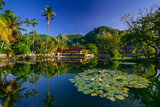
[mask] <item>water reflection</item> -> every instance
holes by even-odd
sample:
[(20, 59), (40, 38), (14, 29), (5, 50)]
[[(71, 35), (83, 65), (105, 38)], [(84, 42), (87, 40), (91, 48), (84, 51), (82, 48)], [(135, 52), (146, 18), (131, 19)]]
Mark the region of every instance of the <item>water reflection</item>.
[(22, 91), (23, 91), (27, 88), (21, 88), (21, 87), (23, 83), (23, 82), (18, 79), (20, 78), (15, 78), (10, 80), (6, 77), (9, 75), (3, 74), (5, 75), (1, 77), (0, 82), (0, 99), (4, 102), (2, 103), (3, 107), (12, 107), (16, 104), (14, 103), (20, 103), (20, 101), (24, 96), (22, 95)]
[[(6, 66), (1, 66), (0, 71), (1, 72), (0, 77), (1, 75), (0, 82), (0, 101), (3, 106), (4, 107), (13, 107), (16, 105), (14, 104), (19, 104), (23, 103), (24, 99), (29, 100), (33, 98), (33, 97), (38, 98), (39, 94), (43, 94), (43, 98), (39, 101), (41, 105), (45, 106), (50, 107), (58, 102), (54, 94), (53, 90), (50, 90), (50, 87), (52, 87), (50, 79), (51, 79), (58, 76), (62, 74), (72, 74), (77, 75), (78, 73), (82, 73), (85, 70), (92, 69), (96, 69), (100, 68), (103, 69), (120, 70), (124, 72), (124, 73), (137, 75), (142, 76), (150, 81), (151, 81), (151, 83), (149, 87), (144, 89), (136, 89), (130, 88), (129, 97), (122, 102), (125, 106), (128, 102), (133, 103), (133, 102), (138, 101), (137, 103), (142, 104), (146, 106), (156, 106), (160, 104), (159, 100), (160, 98), (160, 77), (158, 69), (160, 68), (160, 64), (152, 63), (135, 63), (117, 62), (119, 61), (112, 62), (105, 60), (93, 59), (87, 60), (89, 59), (75, 59), (77, 58), (71, 59), (60, 58), (58, 59), (51, 59), (35, 61), (25, 62), (18, 62), (15, 64), (6, 64)], [(41, 91), (40, 92), (37, 84), (43, 78), (45, 78), (45, 84), (47, 84), (47, 87), (42, 87), (47, 90)]]
[(69, 80), (73, 83), (76, 83), (74, 84), (78, 89), (76, 90), (82, 92), (85, 94), (91, 94), (91, 96), (95, 96), (99, 95), (100, 97), (109, 99), (112, 101), (116, 101), (116, 98), (122, 100), (124, 100), (124, 97), (128, 97), (128, 94), (129, 88), (146, 88), (148, 87), (150, 82), (146, 79), (141, 77), (141, 76), (127, 74), (117, 70), (107, 70), (95, 69), (91, 69), (93, 70), (88, 70), (84, 72), (79, 74), (79, 76), (75, 76), (75, 78)]

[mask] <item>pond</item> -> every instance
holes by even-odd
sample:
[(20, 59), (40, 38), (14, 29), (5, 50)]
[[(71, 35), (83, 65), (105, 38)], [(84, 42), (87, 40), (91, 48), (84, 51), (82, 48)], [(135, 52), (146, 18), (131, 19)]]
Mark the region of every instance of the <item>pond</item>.
[(157, 107), (160, 103), (160, 64), (156, 63), (140, 62), (117, 62), (119, 61), (112, 62), (105, 60), (95, 58), (91, 59), (79, 58), (58, 58), (54, 59), (50, 59), (33, 61), (25, 62), (18, 62), (14, 64), (10, 63), (5, 66), (1, 66), (0, 70), (1, 74), (0, 85), (0, 103), (5, 107), (42, 107), (40, 106), (55, 107), (116, 107), (114, 106), (122, 107), (126, 106), (141, 107), (145, 106), (150, 107)]

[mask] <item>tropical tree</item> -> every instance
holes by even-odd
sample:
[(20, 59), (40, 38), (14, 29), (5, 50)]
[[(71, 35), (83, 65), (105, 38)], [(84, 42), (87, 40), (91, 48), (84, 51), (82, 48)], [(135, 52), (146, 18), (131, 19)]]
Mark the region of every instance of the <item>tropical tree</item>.
[[(96, 54), (98, 53), (98, 49), (95, 44), (89, 43), (84, 46), (84, 48), (89, 52), (87, 53)], [(83, 46), (82, 45), (82, 47), (83, 47)], [(84, 53), (84, 50), (83, 51)]]
[[(29, 41), (26, 36), (22, 36), (20, 37), (17, 39), (16, 38), (16, 42), (12, 45), (12, 49), (15, 55), (16, 54), (26, 54), (30, 52), (30, 46), (31, 44), (27, 42)], [(27, 43), (28, 43), (28, 44), (27, 45)]]
[(20, 36), (21, 32), (20, 33), (21, 29), (23, 31), (27, 31), (21, 27), (23, 23), (24, 22), (20, 19), (22, 18), (18, 16), (14, 16), (16, 15), (10, 10), (8, 9), (4, 11), (6, 12), (4, 14), (5, 18), (8, 20), (8, 24), (7, 22), (9, 29), (10, 27), (11, 32), (12, 40), (16, 40), (14, 39), (18, 36)]
[(57, 39), (56, 37), (54, 41), (55, 49), (55, 53), (57, 53), (57, 50), (60, 46), (60, 40), (58, 36)]
[(0, 0), (0, 8), (2, 11), (2, 6), (4, 6), (6, 4), (2, 1), (4, 0)]
[(61, 51), (61, 55), (63, 51), (65, 49), (67, 49), (67, 44), (63, 41), (61, 41), (60, 45)]
[(46, 99), (42, 100), (44, 103), (42, 106), (45, 106), (46, 104), (46, 107), (52, 107), (52, 103), (55, 103), (54, 96), (50, 96), (49, 86), (48, 73), (48, 64), (49, 63), (45, 62), (46, 67), (45, 71), (46, 70), (47, 81), (47, 85), (48, 91), (46, 95)]
[(33, 37), (33, 52), (34, 50), (34, 36), (36, 33), (35, 28), (38, 24), (34, 18), (31, 23), (34, 29), (33, 32), (34, 32)]
[(7, 80), (5, 76), (4, 78), (0, 79), (0, 98), (2, 99), (2, 103), (3, 107), (11, 107), (15, 106), (15, 103), (20, 103), (21, 101), (19, 100), (23, 98), (22, 92), (27, 88), (21, 88), (22, 84), (23, 84), (22, 81), (18, 81), (18, 79)]
[(49, 37), (48, 42), (48, 52), (53, 52), (55, 49), (55, 42), (54, 44), (55, 38), (53, 37)]
[(132, 44), (136, 44), (137, 47), (140, 47), (145, 46), (153, 48), (155, 51), (155, 57), (156, 57), (160, 56), (160, 52), (158, 51), (160, 48), (160, 32), (159, 28), (160, 18), (159, 20), (160, 14), (160, 7), (158, 7), (158, 8), (154, 6), (149, 9), (145, 9), (144, 13), (141, 9), (136, 18), (128, 14), (123, 17), (122, 18), (127, 26), (128, 26), (128, 32), (123, 39), (128, 42), (131, 42)]
[(35, 28), (38, 24), (35, 19), (31, 20), (32, 22), (31, 23), (35, 31)]
[(57, 15), (52, 11), (52, 7), (47, 6), (46, 5), (45, 10), (41, 10), (44, 14), (41, 15), (46, 17), (45, 21), (47, 22), (48, 26), (47, 38), (46, 47), (46, 52), (47, 50), (48, 45), (48, 41), (49, 29), (49, 22), (50, 18), (52, 20), (55, 18), (53, 17)]
[[(10, 34), (10, 30), (7, 24), (8, 23), (5, 17), (3, 16), (5, 15), (0, 14), (0, 40), (3, 41), (3, 45), (5, 41), (6, 42), (9, 43)], [(2, 44), (2, 46), (1, 49), (3, 46)]]

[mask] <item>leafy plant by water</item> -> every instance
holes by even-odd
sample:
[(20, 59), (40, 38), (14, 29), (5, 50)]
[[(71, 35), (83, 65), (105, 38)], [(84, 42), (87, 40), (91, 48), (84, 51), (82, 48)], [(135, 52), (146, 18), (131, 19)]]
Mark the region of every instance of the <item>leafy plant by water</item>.
[(150, 82), (146, 79), (140, 76), (128, 74), (117, 70), (106, 70), (94, 69), (92, 70), (87, 70), (84, 72), (79, 74), (79, 76), (75, 76), (75, 78), (69, 80), (73, 83), (76, 83), (74, 84), (77, 88), (77, 91), (83, 92), (85, 94), (91, 94), (91, 96), (95, 96), (99, 95), (100, 97), (110, 99), (111, 101), (115, 101), (116, 99), (123, 100), (124, 100), (125, 97), (128, 97), (129, 88), (146, 88), (148, 87)]

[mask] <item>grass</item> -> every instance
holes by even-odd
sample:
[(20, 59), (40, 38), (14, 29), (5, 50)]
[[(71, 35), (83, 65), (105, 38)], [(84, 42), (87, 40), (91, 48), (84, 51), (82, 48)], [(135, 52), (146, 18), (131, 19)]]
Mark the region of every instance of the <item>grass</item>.
[(134, 62), (139, 61), (143, 61), (152, 62), (157, 60), (154, 58), (138, 58), (126, 57), (122, 58), (121, 57), (117, 58), (110, 58), (111, 61), (136, 61)]

